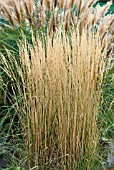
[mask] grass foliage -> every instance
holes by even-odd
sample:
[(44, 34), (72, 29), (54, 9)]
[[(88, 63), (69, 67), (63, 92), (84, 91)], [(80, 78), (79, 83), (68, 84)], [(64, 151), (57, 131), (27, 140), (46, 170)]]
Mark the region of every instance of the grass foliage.
[(102, 46), (99, 40), (98, 35), (88, 34), (85, 30), (80, 38), (79, 31), (78, 30), (71, 33), (71, 37), (65, 36), (65, 33), (55, 35), (53, 39), (48, 36), (46, 43), (46, 54), (43, 46), (38, 36), (32, 38), (33, 46), (27, 42), (25, 36), (19, 44), (19, 52), (20, 60), (18, 63), (13, 55), (7, 50), (7, 58), (1, 54), (3, 66), (3, 70), (7, 75), (10, 78), (13, 96), (10, 100), (15, 104), (15, 111), (18, 116), (21, 128), (21, 132), (28, 156), (27, 161), (29, 169), (36, 167), (36, 169), (40, 169), (43, 165), (45, 169), (51, 169), (55, 167), (63, 169), (80, 169), (80, 163), (86, 169), (91, 169), (92, 163), (95, 159), (94, 155), (98, 140), (97, 125), (96, 125), (98, 110), (98, 104), (100, 100), (101, 86), (104, 72), (106, 68), (106, 59), (107, 49), (106, 47), (102, 53)]
[(7, 168), (29, 170), (35, 169), (40, 170), (52, 169), (57, 170), (97, 170), (102, 168), (106, 169), (103, 163), (104, 160), (107, 164), (107, 158), (109, 143), (113, 144), (114, 120), (113, 116), (114, 106), (114, 85), (113, 76), (114, 72), (113, 65), (114, 20), (114, 15), (110, 14), (106, 15), (108, 10), (112, 4), (111, 1), (102, 7), (99, 6), (93, 7), (97, 1), (89, 0), (64, 1), (56, 0), (38, 0), (40, 1), (26, 0), (18, 1), (12, 0), (0, 1), (0, 13), (1, 17), (0, 28), (0, 156)]

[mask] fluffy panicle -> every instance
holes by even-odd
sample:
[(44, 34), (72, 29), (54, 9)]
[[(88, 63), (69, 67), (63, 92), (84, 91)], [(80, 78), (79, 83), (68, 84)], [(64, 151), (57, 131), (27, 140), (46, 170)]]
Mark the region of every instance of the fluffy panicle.
[(72, 9), (74, 7), (75, 1), (76, 0), (71, 0), (70, 3), (70, 8)]
[(49, 35), (52, 35), (53, 33), (54, 30), (55, 32), (55, 16), (56, 15), (52, 14), (49, 25)]
[(40, 17), (41, 25), (44, 26), (45, 24), (45, 16), (46, 18), (45, 11), (44, 7), (45, 9), (44, 4), (43, 4), (39, 6), (41, 7), (39, 8), (40, 10)]
[[(14, 17), (14, 21), (18, 21), (17, 22), (19, 25), (21, 23), (21, 19), (20, 6), (20, 1), (18, 0), (17, 2), (14, 0), (12, 0), (10, 4), (11, 5), (12, 15)], [(10, 12), (11, 12), (11, 11), (10, 10)]]
[[(16, 26), (18, 22), (18, 26), (19, 25), (21, 24), (21, 20), (25, 19), (24, 18), (29, 20), (29, 21), (31, 24), (33, 19), (32, 17), (35, 11), (35, 7), (34, 0), (21, 0), (23, 1), (16, 0), (18, 1), (12, 0), (8, 0), (10, 1), (5, 1), (4, 3), (0, 2), (1, 7), (0, 12), (2, 16), (2, 17), (6, 17), (4, 18), (9, 21), (9, 22), (12, 26)], [(2, 12), (3, 10), (3, 14)]]
[(65, 27), (65, 31), (67, 31), (69, 27), (70, 21), (70, 10), (67, 10), (65, 14), (66, 14)]
[[(99, 6), (101, 5), (97, 5), (94, 9), (93, 6), (98, 0), (48, 0), (39, 0), (39, 10), (37, 10), (36, 9), (35, 5), (34, 0), (21, 0), (21, 4), (19, 0), (18, 1), (12, 0), (5, 0), (4, 3), (0, 1), (0, 12), (5, 19), (7, 19), (12, 26), (21, 25), (21, 21), (27, 21), (29, 22), (29, 26), (35, 26), (37, 27), (35, 28), (40, 28), (40, 26), (45, 27), (46, 20), (47, 18), (46, 14), (47, 12), (45, 11), (50, 11), (50, 13), (52, 13), (48, 19), (49, 25), (49, 34), (55, 30), (60, 30), (61, 25), (63, 24), (63, 26), (66, 31), (70, 28), (72, 30), (74, 25), (76, 29), (77, 24), (80, 28), (80, 33), (82, 33), (83, 29), (92, 30), (97, 27), (100, 34), (102, 38), (101, 39), (105, 36), (107, 31), (109, 35), (113, 33), (114, 24), (114, 14), (111, 14), (108, 21), (107, 18), (106, 14), (110, 7), (112, 3), (111, 1), (102, 7)], [(75, 4), (77, 9), (77, 14), (72, 10), (74, 6)], [(38, 24), (37, 17), (35, 16), (39, 16), (40, 21)], [(38, 15), (36, 12), (38, 11)], [(52, 26), (53, 24), (53, 28), (52, 30)], [(51, 16), (56, 15), (53, 17)]]
[(45, 5), (46, 5), (48, 10), (51, 10), (52, 8), (52, 0), (45, 0)]
[(8, 5), (2, 2), (2, 4), (0, 1), (0, 5), (2, 5), (0, 13), (2, 14), (0, 15), (3, 15), (6, 20), (13, 26), (15, 25), (15, 23), (13, 17), (12, 17), (10, 9), (9, 10)]
[(65, 6), (65, 0), (59, 0), (59, 8), (60, 10), (64, 8)]

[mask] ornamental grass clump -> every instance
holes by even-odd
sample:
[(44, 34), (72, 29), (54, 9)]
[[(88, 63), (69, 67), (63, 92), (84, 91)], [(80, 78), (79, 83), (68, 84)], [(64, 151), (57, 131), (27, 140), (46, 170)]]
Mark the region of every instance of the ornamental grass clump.
[(11, 81), (12, 92), (14, 97), (10, 99), (15, 105), (15, 109), (17, 113), (21, 128), (23, 142), (26, 149), (26, 159), (22, 165), (26, 164), (27, 168), (30, 170), (31, 168), (39, 170), (42, 169), (66, 169), (64, 170), (75, 169), (79, 170), (82, 169), (91, 169), (95, 166), (95, 162), (97, 159), (95, 150), (98, 142), (98, 135), (96, 121), (97, 123), (98, 106), (100, 101), (102, 80), (104, 72), (105, 73), (110, 62), (110, 57), (106, 60), (107, 50), (107, 45), (102, 52), (102, 45), (98, 34), (90, 33), (84, 30), (81, 36), (78, 29), (71, 32), (70, 37), (63, 32), (55, 34), (53, 38), (49, 36), (47, 37), (45, 51), (41, 41), (38, 35), (36, 37), (32, 37), (32, 46), (28, 43), (25, 37), (19, 42), (19, 49), (20, 61), (17, 61), (7, 50), (7, 57), (1, 54), (3, 67), (3, 71), (7, 74)]

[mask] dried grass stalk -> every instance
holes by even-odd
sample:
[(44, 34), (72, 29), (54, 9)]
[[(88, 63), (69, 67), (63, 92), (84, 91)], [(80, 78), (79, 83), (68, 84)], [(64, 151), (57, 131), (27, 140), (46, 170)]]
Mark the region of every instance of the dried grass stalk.
[[(70, 42), (68, 37), (63, 33), (62, 38), (60, 34), (56, 34), (53, 40), (53, 46), (52, 43), (52, 38), (49, 36), (47, 37), (46, 54), (41, 42), (37, 36), (36, 40), (33, 36), (33, 47), (27, 43), (25, 37), (19, 44), (21, 66), (18, 64), (12, 55), (8, 51), (8, 61), (2, 54), (2, 61), (4, 66), (4, 70), (14, 83), (12, 86), (14, 93), (14, 99), (21, 98), (17, 104), (18, 115), (22, 125), (22, 131), (26, 134), (26, 138), (24, 138), (26, 149), (28, 153), (28, 170), (36, 166), (36, 169), (40, 169), (43, 164), (46, 170), (55, 167), (67, 170), (75, 168), (78, 170), (78, 163), (82, 161), (82, 163), (84, 158), (88, 160), (85, 169), (89, 170), (91, 166), (91, 162), (94, 157), (96, 147), (98, 140), (97, 126), (96, 125), (98, 110), (98, 106), (101, 94), (101, 87), (104, 71), (106, 71), (106, 61), (107, 47), (105, 46), (103, 51), (98, 33), (96, 36), (93, 34), (83, 30), (81, 38), (78, 30), (71, 32)], [(21, 86), (16, 78), (11, 63), (13, 63), (21, 80)], [(15, 94), (21, 95), (19, 97)]]

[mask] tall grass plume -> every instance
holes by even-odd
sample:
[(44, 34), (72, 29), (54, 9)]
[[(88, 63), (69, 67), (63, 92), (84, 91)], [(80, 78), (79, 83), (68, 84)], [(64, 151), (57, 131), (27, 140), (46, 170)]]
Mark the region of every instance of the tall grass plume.
[(33, 46), (27, 43), (25, 36), (19, 44), (20, 63), (7, 51), (7, 58), (1, 54), (3, 66), (3, 69), (9, 77), (11, 79), (12, 89), (14, 96), (13, 100), (16, 104), (16, 110), (18, 110), (18, 115), (22, 130), (24, 144), (26, 148), (27, 156), (27, 165), (29, 170), (34, 167), (38, 170), (42, 167), (45, 169), (52, 169), (56, 167), (67, 170), (72, 169), (80, 169), (80, 164), (84, 164), (84, 168), (89, 170), (92, 165), (92, 163), (95, 159), (95, 150), (97, 145), (98, 139), (97, 125), (96, 125), (98, 110), (98, 106), (100, 99), (103, 74), (106, 70), (106, 63), (107, 47), (105, 46), (103, 52), (101, 42), (99, 39), (99, 34), (95, 35), (92, 33), (87, 33), (87, 31), (83, 31), (81, 37), (78, 30), (72, 32), (70, 37), (65, 35), (64, 33), (55, 35), (53, 39), (49, 36), (47, 37), (46, 44), (46, 49), (45, 51), (43, 45), (38, 36), (32, 39)]

